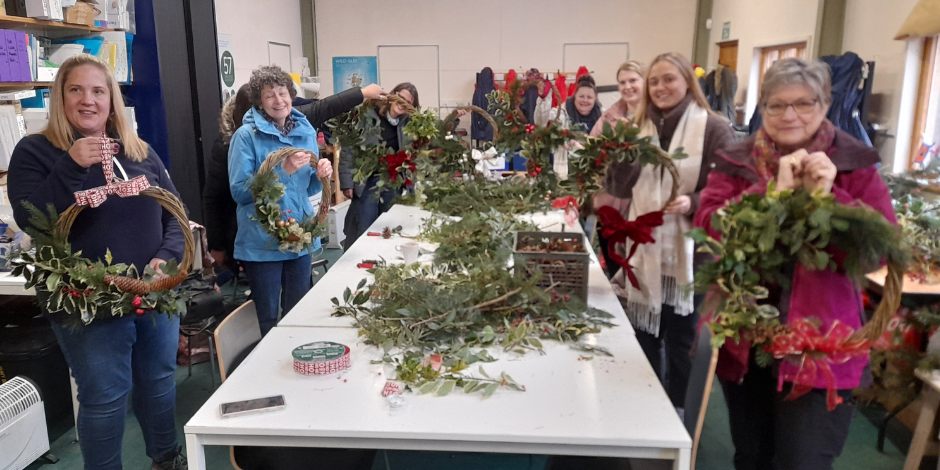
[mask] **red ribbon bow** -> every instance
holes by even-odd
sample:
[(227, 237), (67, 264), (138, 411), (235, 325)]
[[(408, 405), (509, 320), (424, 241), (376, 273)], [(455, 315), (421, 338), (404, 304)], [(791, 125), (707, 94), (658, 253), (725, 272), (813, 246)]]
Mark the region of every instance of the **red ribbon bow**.
[(151, 186), (145, 175), (141, 175), (126, 181), (116, 180), (113, 169), (114, 141), (103, 132), (99, 140), (99, 145), (102, 157), (101, 165), (106, 184), (104, 186), (76, 192), (74, 194), (77, 205), (82, 206), (90, 205), (94, 209), (106, 201), (108, 195), (115, 194), (122, 198), (139, 195), (141, 191)]
[[(400, 172), (403, 172), (403, 169), (407, 169), (414, 173), (416, 166), (411, 160), (411, 156), (406, 151), (402, 150), (395, 154), (388, 154), (379, 160), (387, 164), (390, 181), (397, 181)], [(412, 181), (408, 178), (406, 178), (405, 185), (411, 185)]]
[(766, 350), (778, 359), (786, 358), (799, 364), (797, 373), (793, 377), (780, 373), (778, 390), (782, 390), (783, 379), (792, 380), (793, 386), (785, 400), (793, 400), (807, 393), (814, 388), (818, 374), (822, 373), (827, 388), (827, 410), (832, 411), (844, 400), (835, 393), (835, 379), (830, 365), (843, 364), (854, 357), (869, 355), (869, 342), (863, 339), (849, 339), (855, 330), (838, 320), (834, 321), (825, 335), (817, 324), (807, 319), (798, 319), (790, 325), (790, 333), (776, 336)]
[(568, 225), (573, 227), (579, 216), (579, 213), (577, 199), (572, 196), (566, 196), (564, 197), (556, 198), (552, 204), (552, 209), (564, 209), (565, 211), (564, 219)]
[(609, 255), (612, 260), (624, 268), (625, 272), (634, 288), (640, 290), (638, 281), (629, 262), (640, 244), (655, 243), (652, 233), (653, 228), (663, 225), (663, 211), (652, 212), (642, 215), (632, 222), (625, 221), (619, 211), (609, 206), (604, 206), (597, 210), (602, 225), (601, 232), (602, 236), (607, 239), (610, 245), (614, 246), (619, 243), (626, 243), (627, 237), (634, 242), (626, 258), (621, 257), (615, 250), (609, 250)]

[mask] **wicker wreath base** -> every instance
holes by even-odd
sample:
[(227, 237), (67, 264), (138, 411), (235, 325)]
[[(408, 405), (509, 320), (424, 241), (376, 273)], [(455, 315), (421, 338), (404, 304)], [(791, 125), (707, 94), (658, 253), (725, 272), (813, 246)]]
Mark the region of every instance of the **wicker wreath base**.
[[(187, 278), (195, 256), (195, 241), (189, 226), (189, 221), (181, 201), (172, 193), (162, 188), (156, 187), (150, 187), (140, 192), (140, 196), (146, 196), (154, 199), (175, 217), (184, 234), (184, 253), (178, 274), (150, 282), (125, 276), (117, 276), (113, 275), (105, 276), (105, 281), (113, 284), (122, 291), (141, 295), (145, 295), (151, 292), (171, 289), (179, 285)], [(53, 237), (57, 242), (66, 243), (72, 226), (76, 218), (86, 207), (73, 204), (61, 215), (53, 232)]]
[[(311, 150), (293, 147), (284, 147), (270, 152), (258, 170), (256, 175), (260, 175), (273, 172), (275, 168), (291, 156), (299, 152), (306, 153), (311, 156), (311, 161), (310, 165), (315, 173), (318, 162), (317, 156)], [(318, 178), (322, 185), (323, 192), (316, 219), (316, 222), (322, 223), (326, 220), (333, 195), (333, 188), (329, 178)], [(300, 237), (294, 234), (281, 238), (275, 229), (262, 223), (267, 232), (274, 237), (280, 242), (296, 243), (301, 241)], [(256, 212), (258, 209), (258, 203), (256, 198)]]

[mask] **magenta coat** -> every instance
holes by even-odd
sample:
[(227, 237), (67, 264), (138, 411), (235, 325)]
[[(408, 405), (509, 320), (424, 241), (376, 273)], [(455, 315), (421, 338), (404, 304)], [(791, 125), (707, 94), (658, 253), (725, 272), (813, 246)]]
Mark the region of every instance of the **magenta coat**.
[[(788, 324), (800, 318), (814, 317), (822, 321), (822, 331), (826, 331), (836, 319), (856, 330), (862, 326), (862, 300), (859, 286), (841, 270), (810, 270), (797, 262), (790, 292)], [(831, 149), (828, 154), (838, 170), (832, 190), (837, 202), (844, 204), (862, 203), (880, 212), (893, 224), (897, 224), (888, 188), (877, 172), (875, 165), (881, 161), (878, 152), (838, 129)], [(754, 141), (752, 137), (718, 154), (719, 160), (714, 170), (709, 174), (707, 185), (700, 195), (700, 205), (694, 219), (696, 226), (705, 228), (713, 238), (719, 236), (711, 227), (712, 214), (731, 200), (745, 193), (764, 193), (767, 185), (759, 183), (752, 155)], [(730, 338), (719, 352), (718, 377), (735, 382), (741, 381), (748, 370), (750, 343), (743, 341), (737, 344)], [(866, 355), (832, 367), (836, 389), (851, 389), (859, 386), (861, 375), (869, 360)], [(784, 381), (790, 381), (797, 371), (797, 366), (782, 360), (779, 372)], [(814, 387), (827, 388), (823, 376), (819, 374)]]

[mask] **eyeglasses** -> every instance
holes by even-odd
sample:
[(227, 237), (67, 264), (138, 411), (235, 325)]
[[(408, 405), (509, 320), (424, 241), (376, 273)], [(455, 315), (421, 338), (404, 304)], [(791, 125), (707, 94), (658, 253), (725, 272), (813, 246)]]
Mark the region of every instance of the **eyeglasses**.
[(812, 113), (816, 108), (819, 100), (802, 100), (794, 103), (769, 103), (764, 105), (765, 113), (770, 116), (780, 116), (784, 114), (789, 107), (793, 107), (794, 111), (798, 114), (804, 115)]

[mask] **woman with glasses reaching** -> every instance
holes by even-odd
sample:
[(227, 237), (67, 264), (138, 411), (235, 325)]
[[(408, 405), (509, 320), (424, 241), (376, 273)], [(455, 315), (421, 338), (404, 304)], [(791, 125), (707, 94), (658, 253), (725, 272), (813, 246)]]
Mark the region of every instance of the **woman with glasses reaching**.
[[(776, 180), (776, 190), (799, 189), (833, 195), (837, 203), (868, 206), (880, 212), (891, 222), (896, 221), (888, 190), (874, 166), (881, 161), (878, 153), (836, 127), (825, 117), (831, 102), (831, 85), (828, 67), (821, 62), (790, 58), (778, 61), (766, 72), (761, 90), (760, 103), (764, 119), (762, 127), (750, 138), (718, 154), (719, 158), (700, 197), (700, 205), (694, 220), (697, 226), (710, 229), (713, 214), (744, 193), (763, 194), (770, 180)], [(855, 407), (852, 403), (852, 389), (858, 387), (869, 360), (867, 355), (831, 367), (836, 389), (843, 402), (832, 411), (827, 411), (826, 384), (821, 374), (812, 391), (794, 400), (785, 400), (792, 385), (783, 386), (793, 374), (792, 364), (779, 363), (767, 368), (757, 366), (748, 342), (728, 341), (721, 350), (717, 371), (728, 406), (732, 439), (736, 449), (734, 463), (737, 470), (764, 469), (829, 469), (845, 444)], [(811, 316), (818, 319), (824, 332), (837, 320), (856, 330), (862, 326), (861, 294), (853, 280), (840, 270), (808, 270), (795, 260), (785, 270), (793, 278), (789, 286), (767, 285), (770, 294), (767, 301), (779, 309), (783, 324)]]

